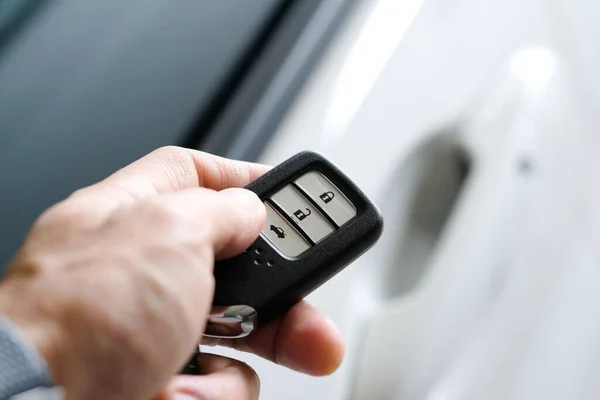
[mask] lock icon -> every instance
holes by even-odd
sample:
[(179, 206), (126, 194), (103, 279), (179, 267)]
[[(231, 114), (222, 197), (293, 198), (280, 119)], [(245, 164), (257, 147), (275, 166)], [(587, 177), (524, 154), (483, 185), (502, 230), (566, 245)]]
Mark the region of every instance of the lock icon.
[(299, 209), (294, 212), (294, 216), (299, 220), (301, 221), (303, 220), (310, 215), (311, 215), (311, 213), (310, 209), (306, 208), (306, 213)]
[(335, 196), (333, 192), (329, 191), (324, 193), (319, 196), (322, 201), (327, 204), (328, 203), (332, 200), (333, 200), (334, 196)]

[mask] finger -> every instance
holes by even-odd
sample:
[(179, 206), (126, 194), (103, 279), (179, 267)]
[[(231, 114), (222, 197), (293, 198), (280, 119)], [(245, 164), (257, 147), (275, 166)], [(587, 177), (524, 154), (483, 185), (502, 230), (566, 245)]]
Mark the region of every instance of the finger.
[(87, 188), (85, 192), (96, 191), (100, 189), (113, 191), (115, 195), (120, 195), (126, 198), (138, 199), (161, 193), (177, 191), (185, 188), (204, 187), (216, 190), (220, 190), (231, 187), (242, 187), (253, 181), (266, 172), (269, 167), (258, 164), (232, 160), (190, 149), (172, 146), (167, 146), (156, 150), (118, 171), (104, 180)]
[[(234, 212), (238, 214), (236, 218), (238, 222), (236, 226), (229, 226), (230, 231), (225, 238), (221, 238), (221, 242), (215, 242), (215, 259), (223, 259), (235, 256), (249, 247), (257, 238), (264, 226), (266, 218), (266, 210), (264, 205), (255, 193), (244, 189), (236, 188), (230, 188), (218, 192), (221, 197), (225, 197), (234, 203)], [(216, 219), (215, 223), (219, 225), (218, 229), (225, 229), (222, 226), (222, 217), (215, 215)]]
[(189, 237), (201, 240), (212, 247), (214, 253), (220, 257), (227, 257), (240, 253), (254, 242), (263, 226), (266, 218), (266, 211), (262, 202), (255, 193), (242, 188), (232, 188), (218, 192), (201, 188), (195, 188), (167, 194), (152, 198), (151, 202), (158, 203), (159, 209), (164, 208), (177, 217), (193, 221), (189, 226), (192, 231), (187, 233)]
[(301, 372), (311, 375), (318, 376), (328, 375), (334, 372), (342, 362), (345, 350), (343, 340), (339, 331), (330, 319), (306, 302), (302, 301), (292, 308), (286, 315), (245, 338), (229, 340), (225, 339), (214, 340), (208, 343), (227, 346), (242, 351), (253, 353), (271, 361)]
[(260, 389), (260, 381), (254, 370), (246, 364), (233, 359), (211, 354), (202, 354), (200, 358), (201, 376), (178, 376), (172, 379), (167, 390), (168, 395), (161, 397), (162, 399), (183, 400), (258, 400)]

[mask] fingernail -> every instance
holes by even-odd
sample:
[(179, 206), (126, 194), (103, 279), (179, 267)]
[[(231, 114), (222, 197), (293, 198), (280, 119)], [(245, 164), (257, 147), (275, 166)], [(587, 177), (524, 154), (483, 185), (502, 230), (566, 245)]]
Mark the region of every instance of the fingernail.
[(258, 208), (262, 206), (260, 200), (256, 194), (248, 190), (239, 188), (229, 188), (231, 189), (226, 189), (220, 192), (228, 196), (230, 200), (234, 201), (238, 205), (243, 208), (247, 209), (248, 208)]
[(249, 222), (252, 221), (261, 221), (261, 227), (266, 213), (264, 205), (256, 194), (248, 190), (239, 188), (232, 188), (221, 191), (221, 193), (227, 196), (230, 201), (233, 201), (239, 211), (242, 218), (247, 218)]

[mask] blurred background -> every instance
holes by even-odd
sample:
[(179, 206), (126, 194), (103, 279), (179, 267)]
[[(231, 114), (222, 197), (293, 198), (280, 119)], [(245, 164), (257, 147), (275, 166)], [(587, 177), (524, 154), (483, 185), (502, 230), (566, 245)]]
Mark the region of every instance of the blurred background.
[(248, 362), (262, 375), (262, 399), (386, 400), (423, 399), (600, 399), (600, 121), (600, 4), (591, 0), (127, 0), (0, 0), (0, 266), (6, 266), (33, 221), (43, 210), (76, 189), (96, 181), (159, 146), (173, 144), (195, 148), (233, 158), (276, 164), (302, 149), (313, 149), (329, 157), (362, 187), (380, 207), (387, 222), (383, 237), (372, 250), (308, 298), (338, 323), (349, 349), (341, 370), (327, 378), (312, 378), (288, 371), (249, 355), (217, 350)]

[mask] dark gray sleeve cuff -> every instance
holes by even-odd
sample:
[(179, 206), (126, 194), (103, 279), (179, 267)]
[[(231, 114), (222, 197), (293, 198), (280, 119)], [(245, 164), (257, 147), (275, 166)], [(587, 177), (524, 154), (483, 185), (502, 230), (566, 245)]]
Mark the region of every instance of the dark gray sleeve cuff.
[(18, 327), (0, 316), (0, 400), (10, 399), (13, 396), (38, 387), (53, 387), (52, 381), (45, 362), (32, 344), (27, 340)]

